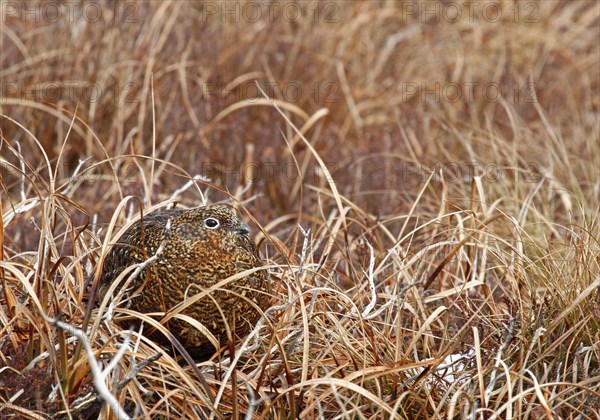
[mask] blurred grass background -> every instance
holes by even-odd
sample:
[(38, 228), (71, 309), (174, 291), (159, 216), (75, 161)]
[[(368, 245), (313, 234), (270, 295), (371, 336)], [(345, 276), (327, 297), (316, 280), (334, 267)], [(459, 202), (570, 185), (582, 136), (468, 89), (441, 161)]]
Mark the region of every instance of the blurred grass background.
[[(323, 106), (330, 111), (308, 135), (324, 161), (331, 163), (333, 175), (345, 194), (382, 213), (405, 209), (415, 195), (411, 194), (438, 162), (453, 175), (459, 185), (475, 173), (512, 180), (518, 170), (533, 179), (547, 168), (557, 183), (574, 192), (594, 183), (594, 172), (576, 162), (598, 159), (598, 147), (592, 147), (597, 122), (598, 52), (596, 40), (597, 8), (594, 2), (485, 2), (480, 5), (433, 2), (364, 2), (273, 3), (241, 2), (92, 2), (60, 7), (50, 2), (4, 4), (2, 48), (2, 111), (28, 126), (51, 159), (57, 159), (73, 114), (77, 116), (64, 153), (61, 172), (68, 177), (82, 157), (101, 160), (130, 153), (168, 159), (190, 173), (208, 175), (230, 190), (250, 179), (255, 180), (249, 193), (259, 193), (258, 213), (266, 221), (298, 207), (287, 192), (298, 177), (294, 167), (285, 173), (291, 161), (282, 133), (291, 138), (292, 131), (272, 107), (246, 105), (215, 120), (228, 106), (261, 97), (255, 82), (270, 96), (290, 103), (310, 116)], [(39, 150), (26, 146), (25, 132), (3, 119), (3, 136), (22, 142), (32, 162), (42, 161)], [(169, 195), (183, 180), (168, 175), (157, 180), (156, 193)], [(552, 170), (556, 155), (570, 158), (571, 170)], [(125, 180), (136, 180), (135, 166), (123, 164), (119, 176)], [(103, 199), (113, 190), (99, 181), (89, 184)], [(299, 141), (293, 151), (301, 162), (307, 152)], [(102, 199), (90, 211), (102, 211), (101, 206), (112, 202)], [(293, 112), (290, 118), (300, 126), (306, 121)], [(155, 130), (152, 115), (152, 88), (154, 92)], [(500, 166), (485, 173), (485, 166), (496, 163)], [(316, 174), (311, 161), (308, 176)], [(158, 140), (153, 154), (153, 134)]]

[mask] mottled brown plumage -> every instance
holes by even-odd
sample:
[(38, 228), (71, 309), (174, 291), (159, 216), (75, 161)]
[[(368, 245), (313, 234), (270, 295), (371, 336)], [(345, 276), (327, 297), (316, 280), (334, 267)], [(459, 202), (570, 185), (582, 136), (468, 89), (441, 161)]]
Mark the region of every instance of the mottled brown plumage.
[[(188, 210), (172, 209), (151, 213), (130, 227), (121, 237), (107, 256), (103, 267), (101, 290), (106, 291), (107, 287), (126, 267), (144, 262), (156, 254), (164, 241), (164, 248), (156, 260), (145, 268), (130, 284), (129, 293), (132, 297), (129, 307), (143, 313), (167, 312), (176, 305), (231, 276), (249, 269), (262, 265), (256, 246), (249, 236), (248, 226), (228, 207), (221, 205), (212, 205)], [(201, 322), (223, 344), (227, 339), (226, 329), (218, 305), (225, 315), (230, 326), (235, 326), (236, 336), (243, 337), (254, 326), (260, 315), (251, 302), (264, 310), (269, 304), (269, 281), (265, 269), (231, 282), (181, 312)], [(190, 350), (202, 352), (213, 348), (204, 335), (187, 322), (172, 318), (167, 324), (170, 331)]]

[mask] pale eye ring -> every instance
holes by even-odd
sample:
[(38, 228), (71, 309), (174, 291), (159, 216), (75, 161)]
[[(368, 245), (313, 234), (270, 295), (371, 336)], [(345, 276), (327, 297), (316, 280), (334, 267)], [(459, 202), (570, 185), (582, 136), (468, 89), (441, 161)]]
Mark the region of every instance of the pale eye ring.
[(204, 220), (204, 226), (209, 229), (217, 229), (220, 225), (220, 223), (218, 219), (210, 217)]

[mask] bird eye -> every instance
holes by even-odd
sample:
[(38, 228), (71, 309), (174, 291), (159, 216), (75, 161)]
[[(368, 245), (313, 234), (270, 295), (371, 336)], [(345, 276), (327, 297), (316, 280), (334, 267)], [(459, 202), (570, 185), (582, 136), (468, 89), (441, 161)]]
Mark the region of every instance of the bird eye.
[(215, 229), (219, 227), (220, 223), (217, 219), (213, 218), (206, 218), (204, 222), (205, 227), (209, 228), (210, 229)]

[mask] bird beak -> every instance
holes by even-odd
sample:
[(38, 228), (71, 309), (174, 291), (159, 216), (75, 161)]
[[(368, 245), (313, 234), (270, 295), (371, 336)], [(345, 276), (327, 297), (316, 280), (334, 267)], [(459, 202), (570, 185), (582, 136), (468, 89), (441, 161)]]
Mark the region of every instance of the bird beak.
[(246, 223), (242, 222), (239, 225), (229, 228), (230, 231), (241, 234), (249, 234), (250, 230), (249, 226)]

